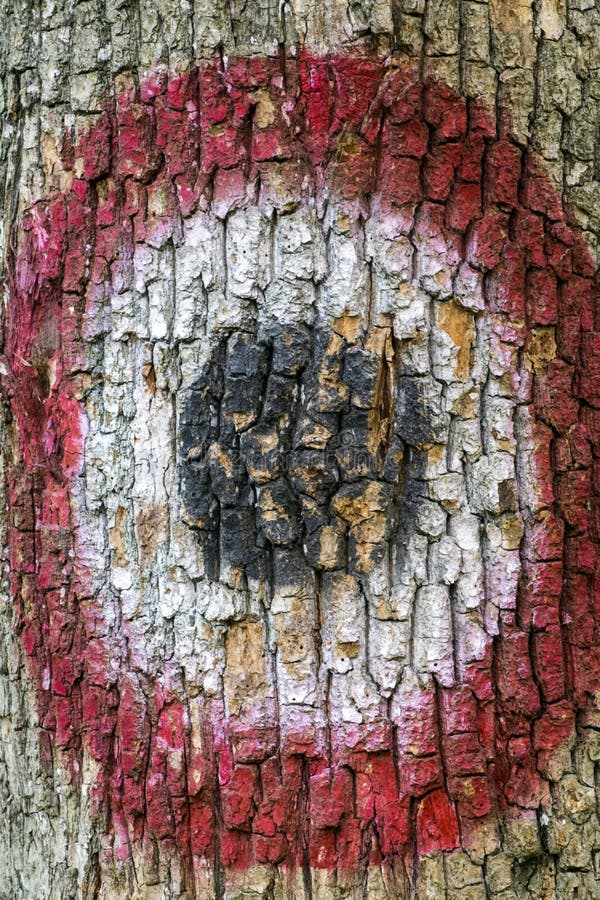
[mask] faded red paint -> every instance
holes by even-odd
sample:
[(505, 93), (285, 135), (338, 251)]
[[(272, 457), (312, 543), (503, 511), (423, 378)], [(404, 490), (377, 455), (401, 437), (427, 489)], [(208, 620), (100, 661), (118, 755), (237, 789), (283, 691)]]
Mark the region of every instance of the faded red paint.
[[(154, 839), (167, 842), (188, 858), (207, 858), (219, 866), (247, 867), (257, 861), (355, 870), (368, 860), (392, 860), (473, 843), (481, 826), (540, 805), (550, 753), (572, 736), (576, 713), (590, 704), (600, 683), (599, 582), (600, 328), (595, 270), (581, 236), (570, 225), (541, 165), (497, 129), (480, 104), (463, 101), (442, 84), (420, 85), (408, 70), (389, 68), (382, 58), (363, 56), (314, 57), (304, 51), (294, 60), (258, 59), (217, 60), (181, 77), (159, 72), (122, 96), (76, 144), (65, 148), (64, 167), (78, 166), (68, 191), (38, 202), (21, 221), (6, 323), (7, 390), (14, 420), (15, 459), (8, 472), (11, 576), (17, 623), (36, 688), (44, 738), (63, 751), (77, 779), (83, 742), (102, 768), (94, 793), (95, 813), (106, 818), (116, 857), (127, 859), (133, 846)], [(282, 190), (298, 199), (330, 193), (360, 205), (375, 197), (384, 215), (394, 210), (412, 221), (414, 203), (425, 203), (420, 221), (431, 235), (442, 235), (473, 268), (488, 274), (488, 305), (497, 335), (525, 352), (538, 325), (556, 327), (558, 358), (516, 387), (524, 403), (531, 397), (535, 411), (532, 451), (540, 503), (552, 512), (527, 523), (518, 609), (500, 611), (500, 632), (482, 663), (465, 672), (457, 687), (415, 689), (396, 720), (350, 731), (320, 733), (307, 721), (289, 723), (278, 749), (275, 729), (264, 723), (228, 721), (217, 701), (207, 701), (202, 711), (204, 747), (190, 744), (190, 715), (176, 671), (150, 693), (134, 673), (110, 668), (124, 648), (106, 642), (101, 608), (91, 598), (92, 574), (86, 566), (85, 537), (77, 541), (76, 481), (81, 467), (86, 424), (77, 398), (85, 387), (76, 374), (85, 356), (83, 324), (113, 261), (130, 252), (133, 241), (173, 232), (178, 220), (203, 204), (242, 201), (244, 184), (260, 175), (260, 200)], [(275, 119), (263, 129), (256, 124), (254, 109), (267, 96)], [(153, 215), (153, 201), (162, 192), (161, 214)]]

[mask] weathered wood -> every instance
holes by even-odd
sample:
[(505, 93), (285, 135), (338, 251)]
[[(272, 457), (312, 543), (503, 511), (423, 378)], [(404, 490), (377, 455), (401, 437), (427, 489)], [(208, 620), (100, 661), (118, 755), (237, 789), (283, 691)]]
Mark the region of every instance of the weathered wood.
[(4, 501), (0, 521), (6, 551), (0, 611), (0, 793), (6, 810), (0, 830), (1, 898), (595, 897), (600, 876), (598, 558), (598, 329), (596, 261), (599, 235), (598, 133), (600, 13), (595, 2), (431, 0), (296, 2), (38, 2), (2, 2), (1, 233), (6, 290), (1, 367)]

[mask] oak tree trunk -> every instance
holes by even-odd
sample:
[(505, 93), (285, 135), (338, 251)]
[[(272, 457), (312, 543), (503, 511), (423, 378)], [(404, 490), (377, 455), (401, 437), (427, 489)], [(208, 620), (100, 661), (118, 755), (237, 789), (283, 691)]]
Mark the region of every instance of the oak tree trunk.
[(1, 240), (5, 289), (0, 358), (3, 565), (0, 598), (0, 896), (4, 898), (600, 898), (600, 361), (597, 258), (600, 229), (600, 11), (594, 0), (212, 0), (2, 0)]

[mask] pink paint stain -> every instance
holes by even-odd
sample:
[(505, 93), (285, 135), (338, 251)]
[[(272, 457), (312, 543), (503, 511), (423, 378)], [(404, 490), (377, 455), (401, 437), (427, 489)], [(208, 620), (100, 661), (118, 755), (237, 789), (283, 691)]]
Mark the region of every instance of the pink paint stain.
[[(595, 269), (579, 232), (570, 226), (559, 198), (539, 163), (497, 129), (481, 104), (460, 99), (443, 84), (420, 85), (409, 71), (390, 68), (382, 58), (357, 55), (316, 57), (306, 52), (285, 62), (285, 79), (278, 59), (232, 59), (226, 69), (219, 60), (176, 78), (160, 71), (121, 97), (64, 157), (81, 161), (82, 176), (63, 193), (38, 202), (20, 222), (19, 249), (12, 263), (5, 347), (16, 459), (8, 471), (11, 579), (18, 628), (37, 693), (45, 752), (60, 747), (76, 781), (83, 747), (102, 766), (94, 791), (95, 815), (104, 816), (116, 858), (128, 859), (134, 847), (157, 839), (192, 861), (245, 869), (256, 862), (356, 870), (369, 861), (378, 863), (477, 843), (481, 829), (506, 816), (537, 808), (547, 791), (543, 777), (552, 751), (571, 738), (576, 716), (591, 706), (600, 682), (598, 547), (600, 510), (596, 456), (600, 451), (600, 346)], [(91, 576), (76, 528), (85, 513), (76, 503), (87, 426), (79, 399), (86, 351), (82, 324), (124, 246), (173, 233), (179, 218), (209, 204), (241, 202), (248, 182), (260, 183), (259, 203), (285, 190), (299, 201), (330, 194), (365, 211), (374, 197), (383, 213), (412, 221), (417, 203), (432, 237), (441, 237), (475, 272), (487, 276), (487, 308), (497, 337), (527, 351), (536, 327), (555, 327), (558, 353), (546, 369), (515, 385), (522, 400), (535, 408), (531, 453), (541, 511), (527, 525), (517, 608), (500, 610), (499, 633), (455, 688), (416, 687), (393, 723), (384, 715), (373, 726), (326, 735), (307, 722), (290, 723), (278, 748), (274, 722), (230, 721), (218, 701), (203, 701), (203, 748), (190, 743), (190, 714), (176, 670), (152, 689), (125, 666), (124, 638), (108, 637), (101, 610), (91, 598)], [(260, 99), (268, 97), (275, 119), (262, 129), (253, 120)], [(158, 217), (151, 214), (158, 191), (167, 198)]]

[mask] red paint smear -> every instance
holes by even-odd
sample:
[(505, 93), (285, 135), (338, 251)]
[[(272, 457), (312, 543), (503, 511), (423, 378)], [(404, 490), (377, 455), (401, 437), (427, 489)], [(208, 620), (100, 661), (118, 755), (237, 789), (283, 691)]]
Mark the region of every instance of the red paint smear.
[[(538, 162), (497, 131), (481, 104), (461, 100), (442, 84), (419, 85), (409, 71), (388, 68), (383, 59), (366, 56), (314, 57), (304, 52), (282, 65), (275, 59), (218, 60), (182, 77), (158, 73), (144, 82), (139, 96), (127, 92), (64, 157), (81, 161), (82, 180), (73, 179), (70, 190), (36, 204), (21, 222), (7, 318), (6, 357), (18, 460), (9, 470), (11, 578), (19, 631), (36, 686), (41, 721), (77, 779), (83, 742), (102, 768), (94, 792), (95, 814), (105, 816), (116, 856), (127, 860), (132, 848), (159, 839), (191, 859), (240, 868), (263, 862), (354, 870), (366, 864), (474, 844), (481, 827), (497, 821), (497, 815), (536, 808), (543, 798), (544, 776), (551, 752), (571, 737), (576, 712), (590, 706), (600, 681), (598, 540), (600, 536), (599, 478), (595, 459), (600, 452), (600, 341), (594, 268), (581, 236), (568, 226), (558, 197)], [(105, 643), (101, 609), (89, 600), (91, 579), (83, 545), (76, 544), (73, 512), (85, 427), (79, 402), (78, 364), (86, 357), (81, 323), (109, 274), (109, 264), (131, 251), (132, 242), (171, 233), (180, 217), (209, 202), (231, 204), (260, 175), (261, 202), (284, 188), (297, 199), (330, 192), (366, 210), (369, 197), (378, 195), (384, 215), (396, 211), (411, 221), (416, 202), (428, 201), (423, 227), (447, 240), (476, 270), (488, 275), (487, 305), (499, 336), (526, 350), (537, 326), (555, 327), (559, 357), (519, 389), (535, 410), (532, 449), (541, 512), (527, 523), (518, 607), (500, 611), (500, 632), (483, 661), (471, 668), (454, 689), (416, 688), (400, 712), (401, 721), (326, 735), (303, 722), (287, 729), (278, 748), (274, 722), (230, 721), (216, 701), (200, 701), (201, 745), (192, 744), (190, 715), (176, 671), (169, 689), (156, 686), (152, 696), (134, 672), (112, 673), (108, 662), (122, 649)], [(268, 97), (275, 116), (268, 126), (258, 128), (254, 109)], [(159, 189), (169, 197), (166, 212), (155, 219), (147, 210)]]

